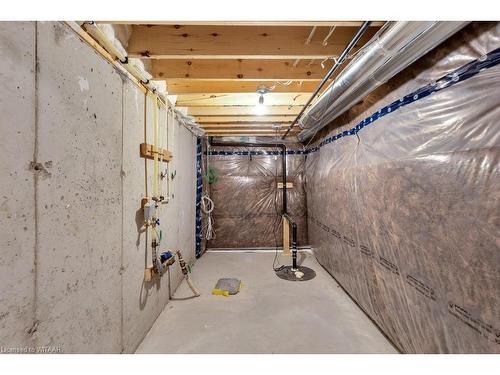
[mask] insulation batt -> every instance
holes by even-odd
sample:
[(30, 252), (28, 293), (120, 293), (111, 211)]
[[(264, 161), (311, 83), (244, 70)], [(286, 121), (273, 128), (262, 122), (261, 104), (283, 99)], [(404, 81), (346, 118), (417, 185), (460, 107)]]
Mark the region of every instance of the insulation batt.
[[(401, 351), (411, 353), (500, 353), (500, 218), (499, 214), (500, 184), (500, 64), (479, 72), (474, 76), (409, 104), (380, 118), (354, 135), (343, 137), (321, 147), (307, 156), (305, 182), (307, 197), (309, 240), (316, 257), (379, 326)], [(385, 87), (365, 100), (363, 111), (353, 111), (339, 119), (344, 125), (332, 131), (330, 135), (352, 128), (361, 120), (418, 88), (500, 47), (500, 29), (497, 23), (475, 23), (404, 72)]]
[[(208, 247), (221, 248), (273, 247), (282, 245), (281, 215), (282, 211), (282, 189), (277, 187), (277, 183), (282, 181), (281, 155), (211, 155), (209, 161), (210, 165), (216, 170), (217, 178), (215, 183), (210, 186), (212, 199), (215, 207), (213, 214), (215, 225), (216, 238), (208, 242)], [(305, 193), (303, 183), (305, 160), (305, 155), (287, 155), (287, 181), (293, 183), (293, 189), (287, 189), (287, 205), (290, 216), (296, 221), (298, 228), (298, 246), (307, 245), (307, 229)], [(211, 151), (243, 151), (248, 152), (271, 151), (279, 151), (279, 148), (257, 148), (211, 147)]]

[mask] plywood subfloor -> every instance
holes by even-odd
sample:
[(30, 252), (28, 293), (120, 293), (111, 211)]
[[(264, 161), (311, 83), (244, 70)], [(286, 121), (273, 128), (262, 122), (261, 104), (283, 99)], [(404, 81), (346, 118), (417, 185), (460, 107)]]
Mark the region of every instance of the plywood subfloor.
[[(201, 297), (185, 300), (173, 300), (165, 308), (138, 349), (137, 353), (396, 353), (395, 349), (376, 327), (317, 262), (311, 254), (300, 253), (304, 265), (313, 268), (317, 273), (317, 278), (306, 282), (290, 282), (277, 278), (272, 269), (273, 253), (207, 253), (200, 258), (193, 270), (193, 279), (202, 293)], [(239, 294), (230, 297), (214, 296), (210, 293), (217, 280), (223, 277), (236, 277), (241, 279), (244, 285)], [(190, 295), (190, 291), (184, 281), (173, 297), (182, 298)]]

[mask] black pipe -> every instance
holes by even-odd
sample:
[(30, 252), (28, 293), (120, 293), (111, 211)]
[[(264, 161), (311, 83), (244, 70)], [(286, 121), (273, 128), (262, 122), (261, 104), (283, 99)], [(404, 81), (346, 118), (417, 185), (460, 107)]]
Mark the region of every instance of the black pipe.
[(288, 214), (287, 209), (287, 200), (286, 177), (286, 172), (287, 152), (285, 144), (263, 143), (248, 143), (226, 142), (215, 142), (210, 136), (209, 140), (211, 146), (222, 147), (272, 147), (276, 148), (277, 147), (282, 149), (282, 173), (283, 195), (283, 210), (282, 217), (286, 218), (288, 224), (292, 229), (292, 270), (297, 270), (297, 224), (291, 218)]
[(287, 221), (292, 228), (292, 269), (293, 271), (297, 270), (297, 225), (286, 212), (285, 214), (284, 212), (283, 217), (285, 217)]
[(336, 70), (344, 61), (350, 51), (355, 45), (369, 26), (372, 21), (365, 21), (360, 27), (355, 35), (351, 40), (335, 63), (322, 80), (308, 101), (304, 106), (290, 126), (282, 137), (284, 140), (288, 134), (306, 110), (316, 96), (324, 85), (330, 78)]
[(283, 187), (282, 208), (283, 214), (287, 214), (287, 197), (286, 178), (286, 174), (287, 154), (286, 145), (281, 143), (249, 143), (227, 142), (216, 142), (210, 137), (210, 145), (218, 147), (264, 147), (281, 148), (282, 156), (282, 179)]

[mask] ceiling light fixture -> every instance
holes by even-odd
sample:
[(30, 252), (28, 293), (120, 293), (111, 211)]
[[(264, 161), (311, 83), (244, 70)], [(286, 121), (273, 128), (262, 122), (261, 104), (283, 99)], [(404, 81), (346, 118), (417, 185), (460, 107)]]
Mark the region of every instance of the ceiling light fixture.
[(258, 103), (255, 108), (255, 113), (260, 116), (265, 114), (266, 110), (265, 111), (264, 99), (264, 95), (269, 92), (271, 91), (267, 86), (263, 85), (259, 85), (256, 91), (259, 95)]

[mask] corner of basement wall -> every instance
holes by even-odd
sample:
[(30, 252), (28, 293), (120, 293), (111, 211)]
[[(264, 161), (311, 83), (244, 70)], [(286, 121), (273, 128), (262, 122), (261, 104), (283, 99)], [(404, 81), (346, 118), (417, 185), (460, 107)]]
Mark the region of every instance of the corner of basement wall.
[[(4, 347), (24, 347), (49, 346), (67, 353), (107, 353), (134, 352), (168, 301), (169, 295), (179, 284), (182, 276), (177, 262), (167, 275), (150, 283), (143, 282), (144, 269), (152, 260), (142, 225), (140, 201), (150, 188), (153, 162), (139, 157), (139, 144), (150, 136), (151, 99), (98, 54), (62, 22), (0, 22), (1, 77), (0, 108), (3, 114), (0, 164), (1, 178), (0, 217), (0, 336)], [(171, 117), (168, 134), (174, 134), (173, 152), (177, 176), (172, 182), (175, 195), (162, 211), (160, 218), (164, 231), (166, 248), (181, 248), (188, 263), (194, 262), (194, 223), (196, 138)], [(164, 109), (160, 114), (160, 122), (167, 115)]]

